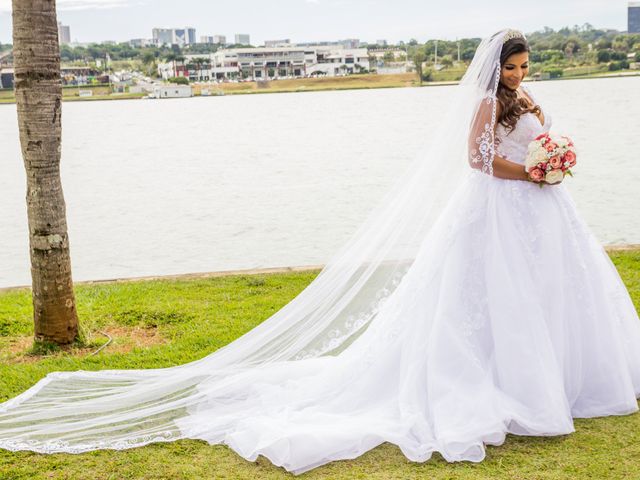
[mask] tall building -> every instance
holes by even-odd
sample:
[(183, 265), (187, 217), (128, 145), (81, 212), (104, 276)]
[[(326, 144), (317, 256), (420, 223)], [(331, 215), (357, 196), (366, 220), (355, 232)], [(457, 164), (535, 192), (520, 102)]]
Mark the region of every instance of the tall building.
[(180, 46), (183, 46), (196, 43), (196, 30), (192, 27), (186, 27), (184, 28), (172, 28), (168, 29), (164, 28), (153, 28), (152, 33), (153, 43), (157, 45), (167, 45), (176, 44)]
[(173, 42), (173, 29), (159, 28), (152, 28), (152, 39), (155, 45), (165, 45), (163, 44), (171, 45)]
[(236, 34), (235, 37), (235, 44), (246, 45), (250, 45), (250, 35), (246, 34)]
[(185, 28), (186, 34), (186, 43), (189, 44), (195, 44), (196, 42), (196, 32), (195, 28), (191, 27), (187, 27)]
[(634, 1), (628, 3), (628, 33), (640, 33), (640, 1)]
[(222, 35), (215, 35), (211, 36), (201, 36), (200, 39), (200, 43), (211, 44), (215, 44), (224, 45), (226, 42), (226, 37)]
[(62, 44), (67, 44), (71, 43), (70, 31), (70, 27), (66, 25), (64, 25), (60, 22), (58, 22), (58, 31), (59, 43)]
[(188, 44), (187, 32), (186, 29), (173, 29), (173, 39), (172, 44), (176, 44), (181, 47), (187, 44)]

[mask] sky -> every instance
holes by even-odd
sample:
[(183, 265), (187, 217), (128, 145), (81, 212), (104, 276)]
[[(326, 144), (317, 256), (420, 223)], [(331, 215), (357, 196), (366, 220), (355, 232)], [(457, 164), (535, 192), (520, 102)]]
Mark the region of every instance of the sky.
[[(510, 0), (357, 0), (246, 0), (239, 1), (217, 0), (57, 0), (58, 20), (70, 26), (72, 42), (126, 41), (133, 38), (150, 38), (153, 27), (175, 28), (187, 26), (196, 27), (196, 36), (222, 34), (231, 42), (235, 33), (250, 33), (252, 45), (262, 45), (265, 40), (290, 38), (292, 42), (302, 42), (356, 38), (370, 43), (383, 38), (391, 43), (414, 38), (421, 42), (434, 38), (452, 40), (465, 37), (483, 37), (506, 27), (532, 32), (547, 26), (555, 29), (588, 23), (597, 28), (610, 28), (626, 30), (627, 0), (529, 0), (525, 2)], [(11, 43), (11, 0), (0, 0), (0, 43)]]

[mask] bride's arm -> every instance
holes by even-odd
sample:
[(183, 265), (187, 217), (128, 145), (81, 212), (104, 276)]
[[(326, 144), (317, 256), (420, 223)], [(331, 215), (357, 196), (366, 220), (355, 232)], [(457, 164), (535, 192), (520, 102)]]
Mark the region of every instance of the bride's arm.
[[(469, 163), (472, 168), (481, 169), (483, 165), (482, 161), (477, 161), (478, 155), (479, 144), (477, 139), (481, 137), (484, 132), (484, 126), (491, 121), (491, 105), (487, 104), (483, 101), (480, 106), (475, 118), (470, 132), (468, 141), (469, 145)], [(528, 175), (523, 165), (510, 161), (494, 153), (492, 165), (493, 169), (493, 176), (504, 179), (529, 181)], [(496, 106), (496, 121), (493, 130), (497, 127), (497, 120), (500, 116), (501, 112), (501, 107), (499, 103)]]
[(504, 179), (508, 179), (530, 181), (527, 173), (525, 170), (523, 165), (510, 161), (495, 154), (493, 162), (493, 176)]

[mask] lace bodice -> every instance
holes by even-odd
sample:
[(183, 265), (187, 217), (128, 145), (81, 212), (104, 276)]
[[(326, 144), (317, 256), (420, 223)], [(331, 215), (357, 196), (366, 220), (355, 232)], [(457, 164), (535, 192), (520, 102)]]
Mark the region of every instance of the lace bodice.
[[(545, 122), (543, 126), (536, 115), (532, 113), (524, 113), (518, 120), (514, 129), (507, 134), (507, 130), (502, 124), (498, 124), (495, 132), (498, 139), (496, 146), (496, 152), (499, 156), (516, 163), (524, 164), (526, 157), (528, 145), (537, 136), (544, 132), (548, 132), (552, 123), (551, 117), (547, 111), (543, 110)], [(530, 99), (539, 104), (528, 88), (523, 85), (521, 86)]]

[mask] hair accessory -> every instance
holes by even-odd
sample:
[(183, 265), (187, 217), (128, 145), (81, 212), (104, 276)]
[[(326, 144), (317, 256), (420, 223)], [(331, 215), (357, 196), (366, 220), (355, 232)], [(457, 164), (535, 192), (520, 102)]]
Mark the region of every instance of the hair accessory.
[(524, 34), (518, 30), (510, 29), (509, 29), (503, 38), (503, 43), (505, 43), (509, 40), (515, 38), (522, 38), (526, 40), (526, 38)]

